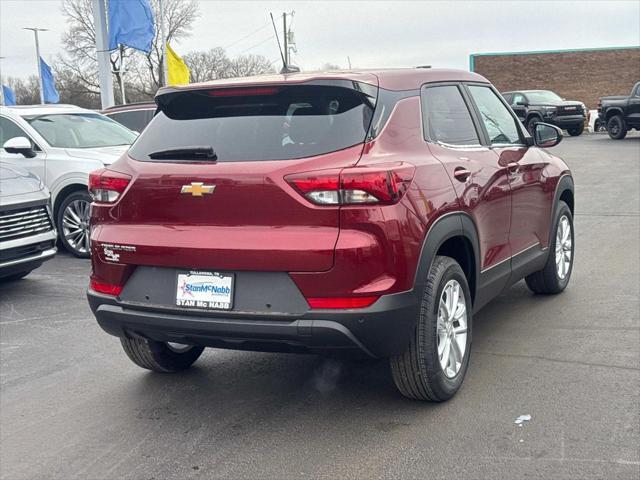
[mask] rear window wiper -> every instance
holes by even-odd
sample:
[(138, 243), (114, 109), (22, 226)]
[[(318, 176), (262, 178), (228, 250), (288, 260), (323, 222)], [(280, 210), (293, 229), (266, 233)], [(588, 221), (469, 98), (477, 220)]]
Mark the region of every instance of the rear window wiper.
[(162, 150), (150, 153), (148, 156), (152, 159), (163, 160), (171, 159), (182, 160), (210, 160), (215, 161), (217, 160), (217, 156), (212, 146), (188, 146), (179, 148)]

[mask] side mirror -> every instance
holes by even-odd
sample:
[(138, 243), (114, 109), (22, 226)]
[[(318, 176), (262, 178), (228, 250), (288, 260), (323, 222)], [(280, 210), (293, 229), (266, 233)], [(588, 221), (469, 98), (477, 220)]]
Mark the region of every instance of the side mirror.
[(514, 104), (517, 106), (522, 106), (526, 107), (527, 106), (526, 102), (520, 101), (519, 101)]
[(563, 138), (563, 134), (561, 129), (552, 125), (544, 123), (537, 123), (534, 129), (534, 133), (533, 137), (535, 145), (542, 148), (548, 148), (553, 147), (559, 144)]
[(4, 143), (3, 148), (7, 153), (17, 154), (21, 154), (27, 158), (32, 158), (36, 156), (36, 153), (31, 142), (25, 137), (15, 137), (8, 140)]

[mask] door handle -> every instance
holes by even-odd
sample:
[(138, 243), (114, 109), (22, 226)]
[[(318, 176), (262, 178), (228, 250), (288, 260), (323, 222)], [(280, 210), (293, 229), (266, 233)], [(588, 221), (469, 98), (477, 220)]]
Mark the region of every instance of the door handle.
[(509, 173), (515, 173), (517, 170), (519, 166), (519, 164), (515, 162), (510, 162), (507, 166)]
[(454, 168), (454, 177), (458, 180), (462, 182), (464, 182), (468, 179), (471, 174), (471, 171), (470, 171), (464, 167), (458, 167)]

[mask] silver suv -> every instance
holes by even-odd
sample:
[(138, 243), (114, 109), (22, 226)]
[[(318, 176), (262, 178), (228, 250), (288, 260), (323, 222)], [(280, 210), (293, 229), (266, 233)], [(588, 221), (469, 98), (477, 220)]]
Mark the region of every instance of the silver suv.
[(49, 193), (40, 180), (35, 176), (23, 170), (0, 162), (0, 280), (13, 280), (21, 278), (55, 255), (56, 251), (55, 245), (56, 233), (50, 213), (49, 200)]
[(118, 123), (96, 112), (69, 105), (39, 105), (27, 106), (0, 107), (0, 161), (20, 167), (41, 178), (50, 191), (54, 218), (62, 246), (78, 257), (90, 256), (88, 222), (90, 199), (87, 188), (89, 173), (112, 163), (123, 153), (136, 138), (136, 134)]

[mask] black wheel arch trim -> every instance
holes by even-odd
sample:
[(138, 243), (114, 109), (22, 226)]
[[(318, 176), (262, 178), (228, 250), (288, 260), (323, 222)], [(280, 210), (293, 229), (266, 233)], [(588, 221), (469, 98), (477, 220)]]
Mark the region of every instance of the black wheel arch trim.
[[(568, 173), (563, 173), (557, 183), (554, 195), (553, 208), (552, 208), (550, 221), (553, 222), (554, 217), (560, 200), (562, 195), (566, 191), (570, 191), (573, 201), (575, 202), (574, 183), (572, 175)], [(575, 208), (575, 203), (573, 205), (569, 205), (573, 216)]]
[(444, 214), (437, 218), (431, 225), (426, 234), (424, 239), (414, 280), (414, 293), (421, 294), (423, 287), (436, 254), (442, 245), (448, 240), (455, 237), (464, 237), (471, 245), (473, 252), (473, 278), (470, 286), (472, 298), (476, 296), (473, 288), (477, 288), (480, 272), (480, 259), (479, 238), (476, 226), (471, 217), (466, 213), (458, 211)]
[(536, 111), (537, 112), (532, 112), (528, 114), (526, 118), (525, 125), (528, 125), (529, 122), (534, 119), (538, 119), (539, 121), (543, 122), (544, 120), (541, 113)]
[(622, 116), (624, 121), (624, 112), (622, 108), (618, 107), (610, 107), (605, 110), (605, 122), (608, 122), (614, 116), (618, 115)]

